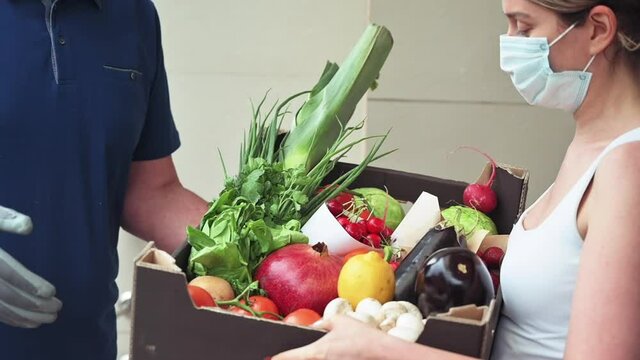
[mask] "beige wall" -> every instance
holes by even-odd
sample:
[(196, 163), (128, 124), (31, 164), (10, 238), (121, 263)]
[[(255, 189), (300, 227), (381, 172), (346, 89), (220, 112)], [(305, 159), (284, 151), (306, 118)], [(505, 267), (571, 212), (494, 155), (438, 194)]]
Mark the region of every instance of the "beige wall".
[[(387, 147), (399, 147), (399, 151), (376, 165), (450, 178), (473, 181), (485, 161), (475, 154), (460, 153), (447, 159), (447, 153), (459, 145), (474, 145), (491, 153), (500, 161), (528, 168), (531, 172), (531, 201), (552, 181), (572, 131), (572, 123), (567, 115), (533, 108), (523, 104), (507, 78), (498, 68), (498, 36), (506, 27), (498, 2), (435, 0), (324, 0), (235, 1), (227, 0), (155, 0), (162, 23), (165, 54), (174, 114), (184, 144), (174, 158), (183, 183), (208, 200), (220, 190), (223, 178), (216, 151), (220, 147), (231, 173), (236, 171), (239, 144), (250, 115), (249, 99), (258, 100), (270, 88), (273, 100), (306, 89), (314, 84), (327, 59), (341, 61), (363, 30), (370, 16), (375, 22), (386, 25), (393, 33), (396, 44), (380, 78), (380, 86), (360, 108), (355, 117), (359, 119), (368, 114), (367, 132), (373, 135), (394, 127)], [(120, 243), (121, 273), (118, 282), (121, 290), (131, 289), (132, 259), (142, 246), (140, 241), (123, 232)], [(127, 353), (128, 323), (122, 322), (119, 327), (121, 353)]]
[(529, 201), (535, 199), (552, 182), (573, 131), (573, 122), (568, 114), (531, 107), (523, 102), (499, 67), (498, 35), (506, 31), (506, 24), (498, 1), (405, 0), (401, 1), (372, 0), (371, 14), (374, 21), (388, 26), (396, 38), (396, 45), (381, 77), (379, 90), (371, 94), (368, 103), (369, 133), (378, 133), (392, 127), (393, 132), (389, 142), (389, 148), (399, 148), (398, 152), (378, 163), (383, 166), (461, 180), (474, 181), (485, 161), (477, 154), (461, 152), (447, 158), (448, 153), (460, 145), (474, 145), (490, 153), (499, 161), (527, 168), (531, 171)]

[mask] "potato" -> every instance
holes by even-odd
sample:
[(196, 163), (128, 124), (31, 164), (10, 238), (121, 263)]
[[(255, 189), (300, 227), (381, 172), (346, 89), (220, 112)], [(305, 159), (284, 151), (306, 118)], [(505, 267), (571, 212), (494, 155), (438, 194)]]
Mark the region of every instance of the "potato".
[(200, 287), (207, 291), (216, 301), (226, 301), (234, 299), (235, 295), (231, 286), (226, 280), (213, 276), (199, 276), (192, 280), (189, 284)]

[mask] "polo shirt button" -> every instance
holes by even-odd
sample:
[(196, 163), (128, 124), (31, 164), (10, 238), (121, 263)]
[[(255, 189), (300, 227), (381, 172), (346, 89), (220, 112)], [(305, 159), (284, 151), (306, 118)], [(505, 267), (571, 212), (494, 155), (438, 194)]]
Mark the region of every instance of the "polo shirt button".
[(135, 72), (131, 72), (130, 75), (131, 80), (136, 80), (137, 77)]
[(63, 46), (66, 44), (66, 40), (63, 36), (59, 36), (58, 39), (59, 44)]

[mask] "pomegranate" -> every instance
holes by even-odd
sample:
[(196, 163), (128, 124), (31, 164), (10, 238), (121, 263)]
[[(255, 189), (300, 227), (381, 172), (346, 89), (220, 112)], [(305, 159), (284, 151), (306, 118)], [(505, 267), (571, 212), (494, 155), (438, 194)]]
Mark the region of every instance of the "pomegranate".
[(306, 308), (322, 314), (327, 304), (332, 300), (338, 297), (337, 288), (338, 277), (344, 261), (339, 257), (328, 254), (327, 246), (323, 243), (319, 243), (313, 246), (303, 244), (296, 244), (285, 246), (266, 257), (255, 273), (255, 277), (260, 283), (261, 288), (265, 290), (270, 298), (285, 316), (296, 310)]

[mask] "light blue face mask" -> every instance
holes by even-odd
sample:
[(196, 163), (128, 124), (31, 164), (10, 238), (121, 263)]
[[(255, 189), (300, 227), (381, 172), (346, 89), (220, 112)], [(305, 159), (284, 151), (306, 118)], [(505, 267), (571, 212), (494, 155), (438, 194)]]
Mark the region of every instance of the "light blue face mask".
[(585, 99), (592, 74), (586, 71), (595, 59), (595, 54), (590, 60), (583, 71), (571, 71), (553, 72), (549, 63), (549, 49), (560, 40), (577, 25), (573, 24), (549, 44), (545, 37), (525, 37), (500, 35), (500, 61), (501, 69), (509, 74), (516, 89), (529, 104), (555, 109), (560, 109), (574, 113), (579, 108)]

